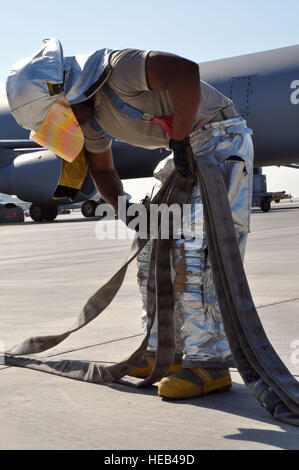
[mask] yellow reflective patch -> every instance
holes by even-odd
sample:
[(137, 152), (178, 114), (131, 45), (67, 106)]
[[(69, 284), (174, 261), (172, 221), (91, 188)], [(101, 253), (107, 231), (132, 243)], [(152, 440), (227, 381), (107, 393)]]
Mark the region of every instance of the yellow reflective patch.
[[(88, 168), (88, 163), (86, 159), (84, 148), (79, 154), (76, 159), (72, 162), (67, 162), (66, 160), (62, 160), (62, 167), (61, 176), (57, 187), (61, 187), (70, 188), (76, 190), (80, 190), (87, 174)], [(59, 199), (65, 196), (57, 197), (56, 198), (54, 194), (54, 199)]]
[(58, 185), (70, 187), (76, 189), (81, 189), (83, 183), (87, 173), (88, 168), (88, 164), (85, 155), (84, 148), (79, 154), (76, 159), (72, 162), (67, 162), (66, 160), (62, 160), (62, 171), (60, 180)]

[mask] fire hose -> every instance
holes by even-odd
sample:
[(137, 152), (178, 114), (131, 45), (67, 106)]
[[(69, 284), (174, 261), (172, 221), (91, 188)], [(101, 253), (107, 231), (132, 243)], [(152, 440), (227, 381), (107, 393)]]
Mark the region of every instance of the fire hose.
[[(225, 329), (235, 364), (245, 384), (261, 404), (272, 416), (286, 423), (299, 426), (299, 385), (277, 354), (267, 338), (252, 299), (238, 246), (225, 184), (220, 169), (208, 155), (203, 158), (196, 159), (196, 177), (200, 186), (205, 218), (205, 226), (215, 286)], [(112, 365), (104, 366), (96, 362), (88, 362), (67, 360), (55, 361), (24, 357), (16, 357), (42, 352), (59, 344), (71, 334), (80, 329), (93, 320), (110, 304), (124, 281), (127, 267), (147, 243), (149, 239), (140, 239), (136, 233), (128, 258), (108, 282), (103, 286), (88, 300), (73, 327), (59, 335), (32, 337), (6, 352), (5, 363), (9, 365), (29, 368), (78, 380), (96, 383), (121, 382), (123, 377), (138, 365), (146, 350), (155, 315), (157, 315), (158, 333), (158, 346), (155, 363), (150, 375), (145, 379), (138, 383), (137, 387), (149, 386), (164, 377), (173, 361), (175, 352), (175, 323), (173, 311), (174, 306), (170, 259), (171, 239), (156, 238), (153, 242), (148, 281), (147, 309), (149, 318), (147, 332), (139, 348), (127, 359)], [(153, 199), (152, 204), (187, 204), (195, 180), (191, 176), (183, 176), (174, 171)]]

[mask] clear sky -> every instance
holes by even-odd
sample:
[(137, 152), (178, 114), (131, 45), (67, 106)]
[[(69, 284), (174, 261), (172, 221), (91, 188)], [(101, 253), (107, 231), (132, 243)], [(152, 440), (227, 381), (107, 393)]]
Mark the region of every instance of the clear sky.
[[(62, 42), (65, 55), (84, 53), (103, 48), (119, 49), (129, 47), (173, 52), (196, 61), (200, 62), (299, 44), (299, 0), (252, 0), (245, 2), (238, 0), (105, 0), (52, 0), (48, 2), (33, 0), (7, 0), (1, 2), (0, 55), (0, 95), (5, 93), (5, 82), (8, 70), (18, 60), (32, 53), (39, 48), (44, 38), (57, 37)], [(285, 190), (299, 197), (299, 170), (298, 175), (294, 169), (265, 169), (268, 176), (268, 191)]]

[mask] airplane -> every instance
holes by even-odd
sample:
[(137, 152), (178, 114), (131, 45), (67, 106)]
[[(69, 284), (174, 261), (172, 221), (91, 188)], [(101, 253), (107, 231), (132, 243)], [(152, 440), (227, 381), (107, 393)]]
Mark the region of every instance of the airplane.
[[(255, 152), (254, 171), (254, 190), (253, 205), (259, 205), (265, 212), (269, 210), (273, 194), (266, 191), (266, 176), (261, 173), (264, 166), (287, 166), (299, 170), (298, 120), (299, 116), (299, 45), (282, 48), (206, 62), (199, 64), (201, 78), (232, 99), (250, 128), (253, 129), (253, 139)], [(52, 198), (60, 177), (61, 167), (61, 159), (51, 152), (41, 148), (29, 139), (29, 132), (18, 125), (10, 113), (7, 104), (0, 103), (0, 192), (17, 195), (22, 200), (31, 202), (30, 213), (33, 220), (54, 220), (57, 214), (57, 206), (72, 203), (68, 198), (57, 201)], [(121, 179), (153, 176), (153, 170), (160, 160), (170, 153), (164, 150), (148, 150), (130, 146), (121, 142), (113, 141), (113, 150), (116, 169)], [(89, 172), (74, 202), (85, 201), (88, 214), (92, 214), (97, 204), (91, 202), (97, 192)]]

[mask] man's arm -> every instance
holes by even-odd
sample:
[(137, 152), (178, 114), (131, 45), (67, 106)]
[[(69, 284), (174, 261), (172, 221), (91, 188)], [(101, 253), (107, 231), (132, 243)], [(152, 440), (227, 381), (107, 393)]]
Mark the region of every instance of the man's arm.
[(200, 81), (199, 68), (197, 64), (191, 61), (175, 55), (161, 52), (155, 52), (151, 51), (147, 58), (146, 65), (146, 73), (148, 86), (152, 90), (167, 90), (171, 100), (173, 108), (173, 140), (182, 140), (190, 134), (200, 101)]
[(90, 172), (97, 187), (102, 196), (107, 203), (112, 205), (115, 211), (117, 212), (118, 206), (118, 196), (125, 196), (122, 183), (114, 167), (113, 161), (113, 157), (111, 148), (103, 153), (91, 153), (86, 151), (86, 153), (90, 168)]

